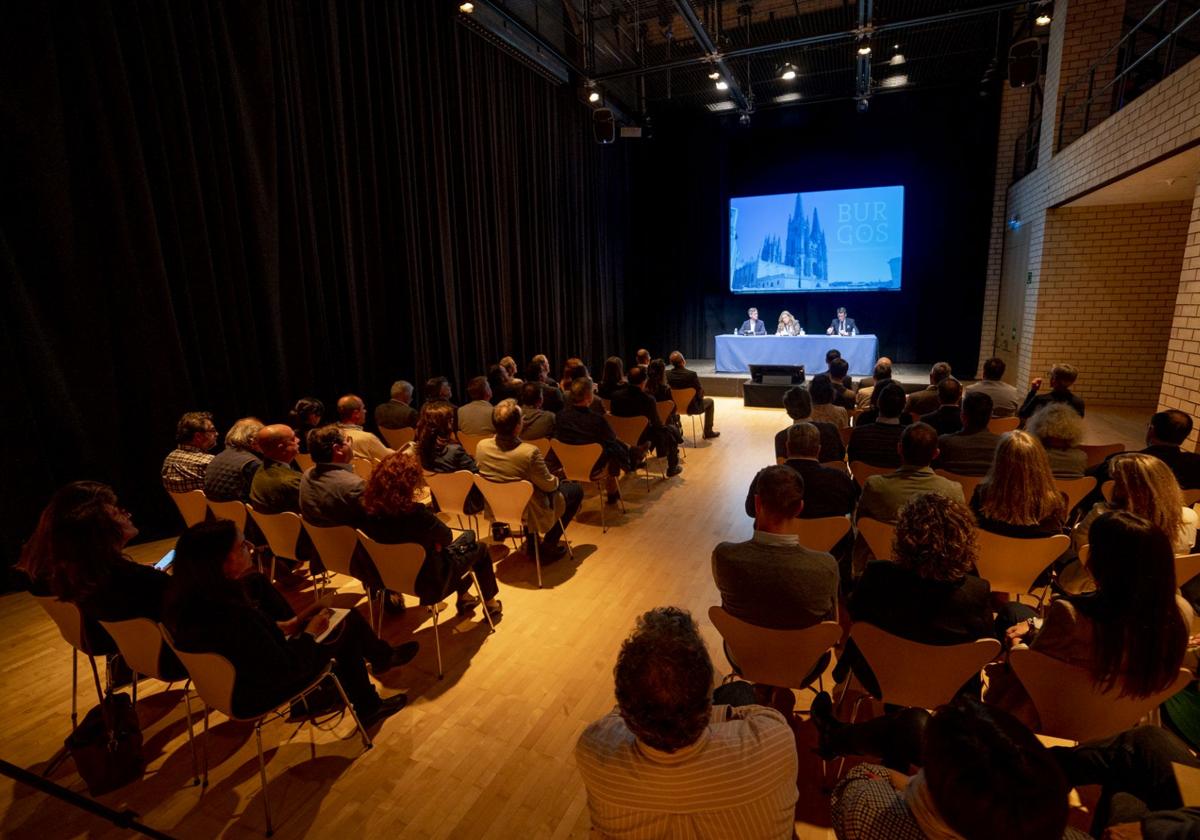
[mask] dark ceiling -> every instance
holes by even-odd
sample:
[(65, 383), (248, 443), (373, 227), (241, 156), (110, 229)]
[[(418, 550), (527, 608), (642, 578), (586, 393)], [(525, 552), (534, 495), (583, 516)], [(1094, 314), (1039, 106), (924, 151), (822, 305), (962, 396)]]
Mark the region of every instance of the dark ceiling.
[[(964, 85), (979, 86), (986, 73), (995, 81), (1003, 76), (1003, 62), (1013, 30), (1027, 28), (1032, 8), (1042, 4), (1035, 0), (711, 0), (482, 0), (481, 4), (541, 42), (563, 60), (580, 87), (590, 79), (604, 98), (630, 115), (670, 106), (717, 111), (735, 111), (884, 93), (896, 90)], [(873, 51), (861, 63), (856, 51), (865, 35)], [(794, 64), (798, 75), (788, 82), (779, 77), (783, 64)], [(710, 75), (719, 72), (731, 89), (719, 91)]]

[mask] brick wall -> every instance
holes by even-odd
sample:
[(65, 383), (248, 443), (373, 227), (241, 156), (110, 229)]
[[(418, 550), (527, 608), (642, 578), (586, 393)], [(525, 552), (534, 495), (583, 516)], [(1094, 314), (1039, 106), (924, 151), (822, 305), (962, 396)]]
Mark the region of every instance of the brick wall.
[[(1172, 326), (1159, 401), (1159, 409), (1176, 408), (1187, 412), (1195, 419), (1200, 411), (1200, 185), (1198, 183), (1190, 210), (1190, 221), (1183, 253)], [(1189, 439), (1191, 450), (1197, 450), (1197, 432), (1195, 429)]]
[(1076, 391), (1087, 400), (1110, 405), (1152, 406), (1159, 397), (1192, 207), (1191, 202), (1064, 208), (1047, 212), (1043, 228), (1038, 303), (1030, 363), (1033, 376), (1044, 375), (1055, 361), (1067, 361), (1080, 369)]
[[(1095, 64), (1094, 89), (1097, 93), (1112, 80), (1116, 69), (1116, 51), (1111, 49), (1121, 37), (1126, 0), (1071, 0), (1066, 10), (1067, 19), (1060, 49), (1058, 101), (1056, 135), (1061, 128), (1064, 144), (1072, 142), (1084, 132), (1084, 102), (1088, 97), (1090, 69)], [(1096, 124), (1108, 106), (1112, 94), (1098, 95), (1090, 113), (1089, 124)], [(1067, 99), (1064, 108), (1062, 99), (1065, 91)]]

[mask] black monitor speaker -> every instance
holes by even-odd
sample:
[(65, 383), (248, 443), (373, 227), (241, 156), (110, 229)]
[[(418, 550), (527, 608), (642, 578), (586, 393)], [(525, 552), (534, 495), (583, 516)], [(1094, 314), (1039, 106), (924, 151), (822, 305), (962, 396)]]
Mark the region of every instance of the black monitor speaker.
[(605, 108), (598, 108), (593, 113), (593, 131), (596, 142), (602, 144), (613, 144), (616, 138), (616, 127), (612, 110)]
[(761, 384), (784, 384), (799, 385), (805, 383), (805, 369), (803, 365), (788, 365), (752, 364), (748, 366), (752, 381)]
[(1039, 38), (1026, 38), (1012, 44), (1009, 51), (1008, 74), (1010, 86), (1014, 88), (1022, 88), (1036, 83), (1040, 72), (1041, 56), (1041, 44)]

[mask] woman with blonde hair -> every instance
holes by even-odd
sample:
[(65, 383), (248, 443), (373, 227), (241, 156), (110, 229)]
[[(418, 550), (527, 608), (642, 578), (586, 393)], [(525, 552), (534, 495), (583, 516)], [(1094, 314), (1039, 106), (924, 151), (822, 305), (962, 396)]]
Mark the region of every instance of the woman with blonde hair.
[(1046, 451), (1032, 434), (1022, 431), (1014, 431), (1001, 437), (994, 454), (993, 463), (973, 494), (970, 504), (976, 514), (980, 528), (1003, 536), (1032, 538), (1064, 533), (1067, 515), (1066, 496), (1056, 487)]
[(784, 310), (780, 315), (777, 327), (776, 335), (787, 335), (792, 336), (805, 334), (803, 329), (788, 310)]
[(1112, 502), (1098, 502), (1074, 530), (1073, 539), (1077, 546), (1089, 544), (1090, 526), (1100, 515), (1109, 510), (1124, 510), (1149, 520), (1167, 536), (1176, 554), (1189, 553), (1196, 540), (1198, 516), (1195, 511), (1183, 505), (1182, 494), (1175, 476), (1164, 462), (1153, 456), (1141, 453), (1130, 453), (1114, 457), (1109, 464), (1109, 473), (1113, 481)]
[(1040, 440), (1046, 451), (1051, 469), (1055, 478), (1071, 479), (1083, 477), (1087, 464), (1087, 456), (1079, 446), (1083, 436), (1083, 419), (1068, 403), (1049, 403), (1033, 415), (1026, 424), (1025, 430)]

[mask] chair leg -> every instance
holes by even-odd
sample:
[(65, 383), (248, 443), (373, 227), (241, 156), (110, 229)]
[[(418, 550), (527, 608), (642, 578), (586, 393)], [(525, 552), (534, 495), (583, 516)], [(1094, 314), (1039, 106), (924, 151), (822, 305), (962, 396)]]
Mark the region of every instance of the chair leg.
[(209, 709), (206, 702), (204, 703), (203, 720), (203, 746), (202, 750), (203, 756), (203, 766), (202, 789), (206, 789), (209, 781), (208, 771), (209, 767), (208, 752), (208, 738), (209, 728), (208, 724), (209, 718)]
[(486, 600), (482, 592), (482, 588), (474, 571), (472, 569), (469, 574), (475, 586), (478, 595), (480, 599), (480, 604), (483, 611), (491, 632), (495, 630), (494, 622), (491, 615), (486, 606)]
[(261, 730), (262, 722), (261, 719), (255, 722), (255, 731), (262, 793), (266, 823), (266, 836), (269, 837), (273, 835), (273, 827), (271, 817), (268, 793), (267, 780), (265, 769), (265, 761), (262, 747)]
[(356, 711), (350, 702), (336, 674), (331, 673), (330, 676), (341, 698), (345, 708), (349, 711), (357, 729), (362, 739), (365, 751), (373, 748), (373, 742), (369, 735), (361, 723)]
[(72, 732), (76, 731), (77, 725), (77, 691), (78, 649), (73, 647), (72, 650), (72, 701), (71, 710)]
[(101, 705), (103, 704), (104, 696), (101, 686), (97, 668), (94, 656), (88, 655), (89, 662), (92, 670), (95, 688), (97, 693), (98, 701)]
[(602, 523), (602, 533), (607, 533), (607, 528), (605, 515), (606, 499), (606, 491), (604, 490), (603, 483), (597, 481), (596, 485), (598, 493), (598, 498), (600, 510), (600, 515)]
[(540, 560), (540, 536), (534, 531), (532, 541), (534, 548), (534, 555), (538, 589), (543, 587)]
[(569, 557), (574, 560), (573, 549), (570, 542), (565, 533), (565, 527), (559, 518), (558, 524), (562, 533), (561, 539), (566, 543)]
[(185, 684), (184, 688), (185, 696), (185, 711), (188, 729), (189, 743), (191, 755), (194, 780), (193, 785), (198, 786), (200, 782), (196, 750), (194, 740), (193, 722), (189, 688), (190, 684), (190, 679)]
[(433, 617), (433, 626), (435, 637), (435, 646), (438, 670), (438, 679), (442, 680), (444, 675), (440, 645), (440, 635), (438, 629), (438, 612), (437, 605), (432, 605), (429, 609)]

